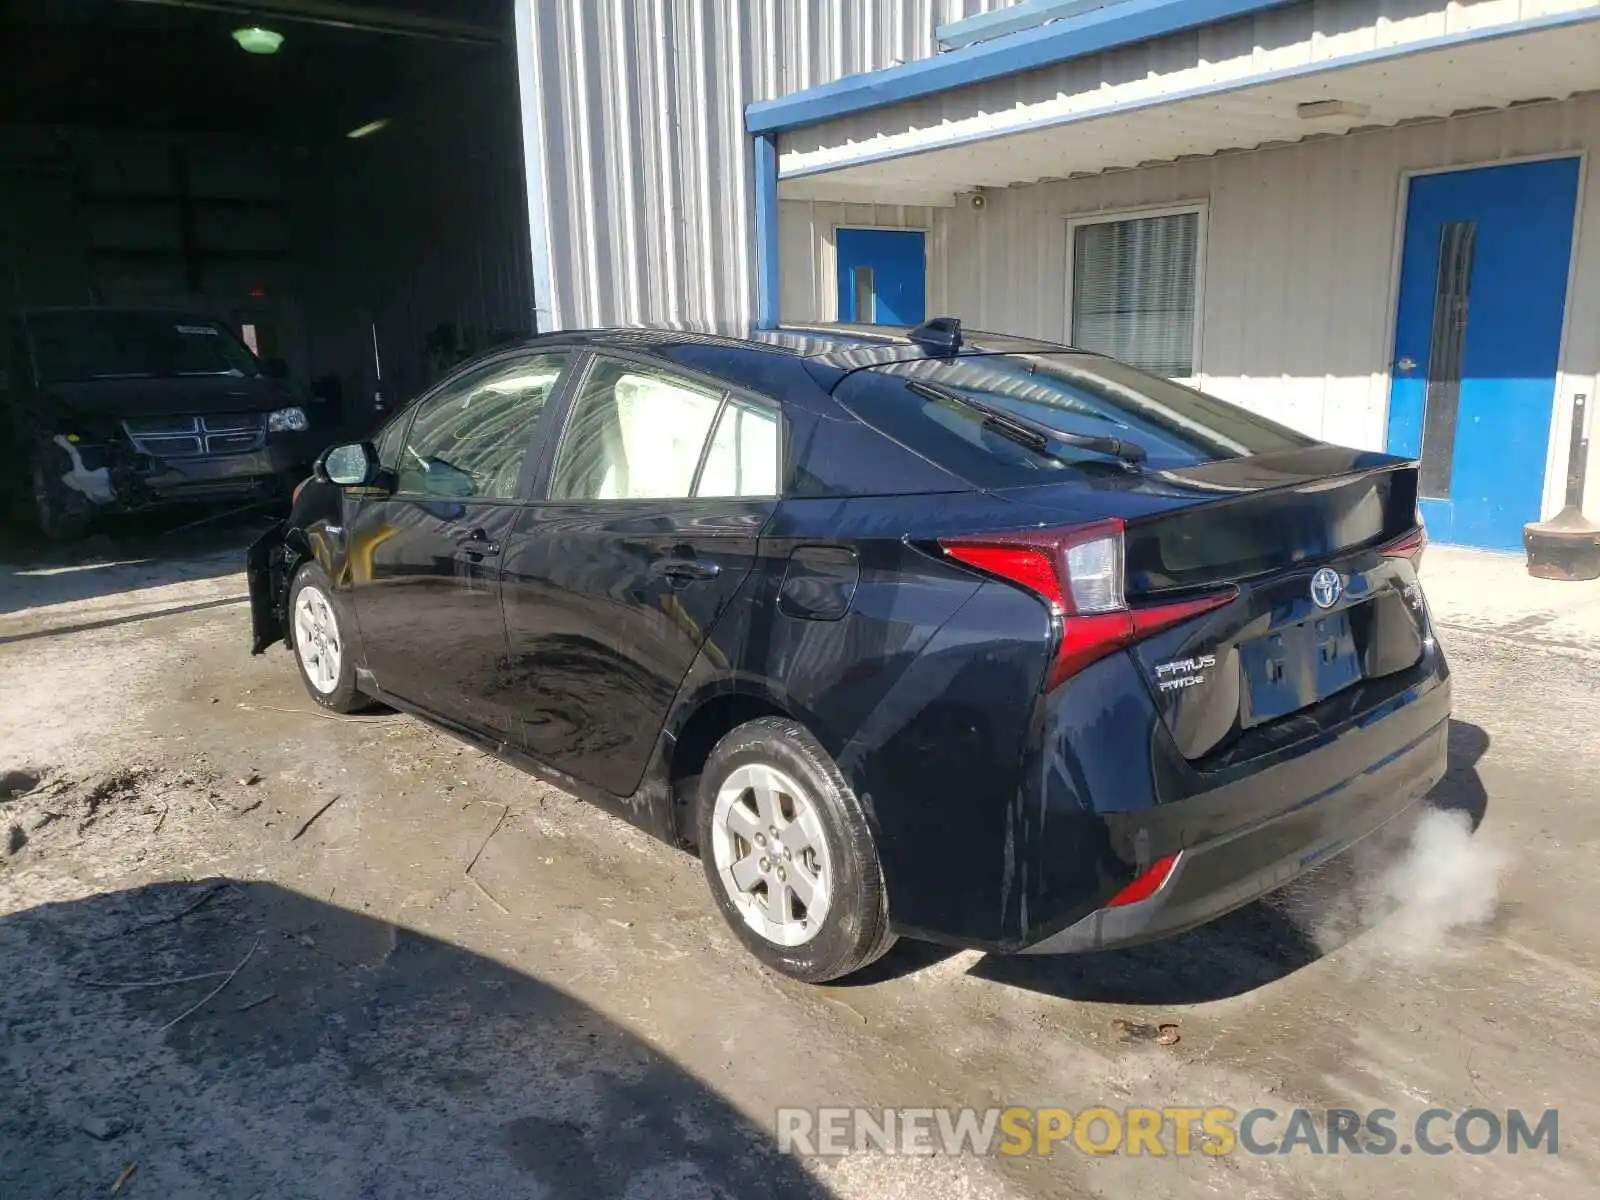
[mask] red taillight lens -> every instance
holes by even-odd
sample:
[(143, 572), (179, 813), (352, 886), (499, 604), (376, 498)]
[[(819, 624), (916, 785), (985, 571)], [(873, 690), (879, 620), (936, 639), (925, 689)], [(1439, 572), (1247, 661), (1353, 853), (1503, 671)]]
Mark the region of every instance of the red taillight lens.
[(1120, 520), (1060, 530), (1029, 530), (942, 540), (940, 545), (950, 557), (1040, 595), (1063, 623), (1057, 654), (1045, 683), (1048, 691), (1087, 666), (1138, 639), (1227, 603), (1236, 593), (1233, 589), (1194, 599), (1129, 609), (1123, 590), (1123, 527)]
[(1128, 905), (1149, 898), (1165, 883), (1175, 864), (1176, 856), (1166, 856), (1157, 860), (1146, 870), (1120, 891), (1102, 907), (1113, 908)]
[(1379, 554), (1385, 557), (1403, 557), (1409, 559), (1416, 568), (1420, 568), (1422, 557), (1428, 542), (1425, 527), (1419, 523), (1414, 529), (1397, 539), (1379, 548)]
[(1048, 601), (1056, 613), (1070, 611), (1051, 557), (1045, 549), (960, 543), (945, 543), (944, 548), (952, 557), (988, 573), (1000, 576), (1037, 593)]

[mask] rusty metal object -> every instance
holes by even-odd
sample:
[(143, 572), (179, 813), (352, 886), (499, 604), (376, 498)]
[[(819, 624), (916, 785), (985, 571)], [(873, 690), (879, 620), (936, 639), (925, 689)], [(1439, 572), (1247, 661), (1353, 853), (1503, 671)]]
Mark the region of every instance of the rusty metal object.
[(1583, 516), (1582, 502), (1588, 453), (1586, 423), (1587, 395), (1579, 394), (1574, 397), (1571, 441), (1565, 507), (1550, 520), (1526, 524), (1523, 537), (1530, 576), (1558, 580), (1592, 580), (1600, 577), (1600, 525)]

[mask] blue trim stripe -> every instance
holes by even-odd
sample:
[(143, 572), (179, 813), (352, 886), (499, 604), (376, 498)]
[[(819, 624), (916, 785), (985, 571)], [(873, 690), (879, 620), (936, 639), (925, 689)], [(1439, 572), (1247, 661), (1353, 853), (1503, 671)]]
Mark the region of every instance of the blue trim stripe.
[(864, 74), (850, 76), (772, 100), (751, 103), (746, 110), (746, 124), (750, 133), (771, 133), (798, 128), (1014, 74), (1117, 47), (1277, 7), (1294, 0), (1127, 0), (1018, 32), (951, 53)]
[(778, 325), (780, 288), (779, 249), (778, 153), (776, 135), (756, 136), (754, 150), (755, 244), (756, 280), (756, 326), (760, 329), (774, 329)]
[[(1600, 9), (1587, 8), (1533, 18), (1508, 25), (1478, 28), (1302, 65), (1243, 78), (1230, 79), (1145, 99), (1120, 101), (1060, 116), (1038, 119), (1020, 127), (960, 133), (918, 143), (782, 172), (785, 179), (832, 173), (852, 167), (902, 158), (937, 150), (995, 140), (1114, 115), (1124, 115), (1194, 99), (1234, 93), (1256, 87), (1380, 62), (1395, 61), (1434, 51), (1454, 49), (1474, 43), (1586, 24), (1600, 19)], [(1307, 134), (1317, 131), (1308, 125)]]

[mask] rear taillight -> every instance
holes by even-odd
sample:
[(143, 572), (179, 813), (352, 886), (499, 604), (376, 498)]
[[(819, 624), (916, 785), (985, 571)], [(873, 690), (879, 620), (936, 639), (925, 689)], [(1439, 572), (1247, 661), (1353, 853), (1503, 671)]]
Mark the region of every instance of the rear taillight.
[(1130, 608), (1125, 597), (1123, 579), (1123, 523), (1114, 520), (1072, 528), (1027, 530), (941, 539), (940, 546), (951, 558), (1024, 588), (1041, 597), (1061, 623), (1060, 641), (1045, 686), (1050, 690), (1094, 662), (1146, 636), (1225, 604), (1237, 595), (1234, 589), (1180, 601)]
[(1410, 560), (1416, 569), (1420, 569), (1422, 557), (1428, 542), (1425, 528), (1420, 521), (1415, 528), (1397, 539), (1379, 548), (1379, 554), (1385, 557), (1402, 557)]

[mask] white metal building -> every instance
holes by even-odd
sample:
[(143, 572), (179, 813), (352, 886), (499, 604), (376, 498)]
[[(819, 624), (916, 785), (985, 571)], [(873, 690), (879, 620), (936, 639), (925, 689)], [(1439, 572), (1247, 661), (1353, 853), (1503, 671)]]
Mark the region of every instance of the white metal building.
[[(1335, 442), (1422, 456), (1429, 527), (1440, 540), (1515, 549), (1522, 524), (1561, 507), (1574, 396), (1593, 396), (1600, 371), (1600, 196), (1586, 177), (1590, 150), (1600, 145), (1600, 0), (802, 0), (517, 0), (516, 26), (532, 237), (532, 287), (541, 327), (644, 321), (908, 320), (949, 313), (973, 326), (1060, 339), (1119, 354)], [(1600, 463), (1586, 493), (1590, 513), (1600, 512)]]

